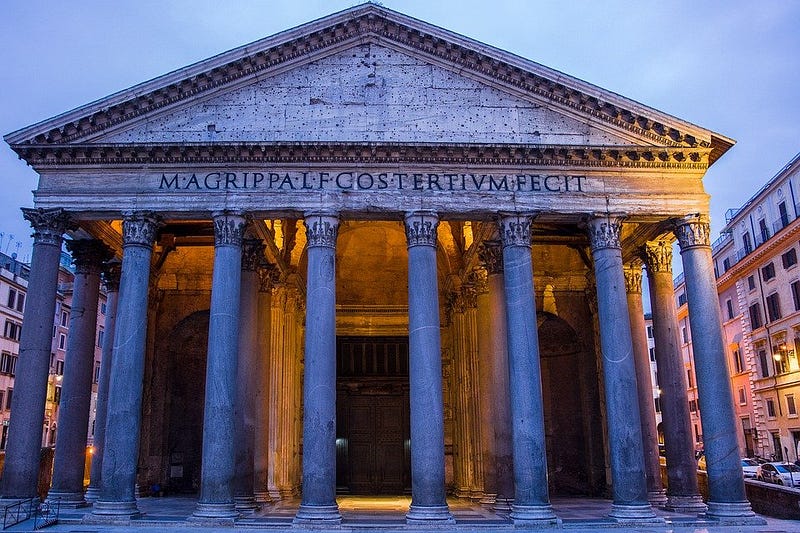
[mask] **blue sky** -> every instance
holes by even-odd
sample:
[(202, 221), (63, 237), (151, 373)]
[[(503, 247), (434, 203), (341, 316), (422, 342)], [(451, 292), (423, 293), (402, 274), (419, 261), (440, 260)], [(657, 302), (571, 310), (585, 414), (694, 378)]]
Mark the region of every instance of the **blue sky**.
[[(715, 236), (724, 225), (724, 211), (740, 206), (800, 150), (800, 2), (788, 0), (742, 1), (585, 1), (385, 0), (383, 5), (556, 69), (737, 140), (737, 145), (710, 169), (704, 182), (712, 198), (712, 226)], [(0, 3), (0, 134), (10, 132), (210, 56), (354, 5), (356, 2), (287, 0), (252, 1), (165, 0), (109, 1), (6, 0)], [(0, 148), (0, 174), (5, 185), (0, 196), (0, 251), (18, 252), (23, 259), (30, 255), (30, 227), (22, 218), (18, 207), (32, 205), (32, 191), (38, 177), (3, 142)]]

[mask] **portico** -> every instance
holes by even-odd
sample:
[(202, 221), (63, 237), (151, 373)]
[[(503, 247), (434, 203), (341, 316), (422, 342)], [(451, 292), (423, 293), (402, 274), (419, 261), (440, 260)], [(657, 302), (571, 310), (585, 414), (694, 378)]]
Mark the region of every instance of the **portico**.
[[(703, 307), (713, 282), (702, 175), (733, 143), (729, 139), (524, 59), (369, 3), (245, 46), (7, 136), (6, 140), (41, 176), (30, 218), (39, 236), (33, 258), (44, 277), (56, 270), (61, 237), (99, 240), (122, 261), (109, 375), (100, 487), (90, 520), (114, 522), (138, 516), (134, 486), (200, 494), (192, 521), (227, 523), (263, 504), (301, 495), (295, 525), (339, 524), (337, 493), (390, 490), (411, 493), (408, 524), (452, 524), (447, 493), (487, 503), (520, 527), (557, 525), (550, 494), (613, 495), (611, 517), (620, 522), (659, 523), (648, 498), (654, 490), (644, 455), (652, 435), (643, 429), (623, 266), (637, 260), (647, 242), (681, 240), (690, 306)], [(741, 480), (725, 454), (736, 445), (732, 410), (703, 408), (703, 428), (721, 441), (709, 450), (710, 518), (743, 522), (752, 518)], [(717, 403), (728, 403), (718, 314), (704, 311), (691, 319), (710, 339), (697, 386)], [(35, 492), (35, 460), (10, 444), (1, 496), (18, 498)], [(8, 438), (28, 443), (39, 404), (16, 404)], [(18, 369), (38, 392), (42, 366), (22, 359), (48, 332), (25, 330)], [(47, 312), (55, 292), (47, 276), (29, 288), (28, 313)], [(364, 421), (378, 416), (385, 442)], [(353, 469), (355, 459), (372, 466)]]

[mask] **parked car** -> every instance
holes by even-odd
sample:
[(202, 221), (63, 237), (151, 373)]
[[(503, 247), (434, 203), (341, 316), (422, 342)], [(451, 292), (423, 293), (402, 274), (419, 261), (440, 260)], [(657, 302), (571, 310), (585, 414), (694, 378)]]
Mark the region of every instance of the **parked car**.
[(758, 480), (790, 487), (800, 487), (800, 467), (795, 465), (777, 462), (761, 464), (757, 469), (756, 477)]
[(745, 478), (756, 478), (759, 464), (756, 460), (749, 458), (742, 458), (741, 462), (743, 473)]

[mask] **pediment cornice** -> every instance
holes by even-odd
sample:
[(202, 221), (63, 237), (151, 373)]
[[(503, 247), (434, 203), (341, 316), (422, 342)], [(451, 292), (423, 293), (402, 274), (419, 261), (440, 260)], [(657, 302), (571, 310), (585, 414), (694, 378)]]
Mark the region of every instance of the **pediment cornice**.
[(36, 168), (41, 167), (144, 164), (241, 163), (356, 163), (389, 164), (401, 163), (473, 165), (527, 167), (569, 166), (573, 167), (662, 168), (703, 170), (708, 167), (711, 150), (691, 147), (587, 146), (489, 144), (458, 143), (444, 144), (312, 142), (287, 143), (231, 143), (77, 144), (22, 145), (15, 147), (20, 156)]
[(284, 70), (311, 60), (328, 50), (339, 50), (351, 43), (375, 42), (394, 46), (489, 83), (528, 95), (575, 116), (582, 116), (657, 146), (710, 149), (709, 165), (734, 144), (732, 140), (536, 63), (376, 5), (365, 4), (295, 28), (174, 72), (51, 119), (7, 135), (4, 139), (20, 153), (22, 145), (64, 145), (85, 140), (148, 114), (155, 113), (246, 79)]

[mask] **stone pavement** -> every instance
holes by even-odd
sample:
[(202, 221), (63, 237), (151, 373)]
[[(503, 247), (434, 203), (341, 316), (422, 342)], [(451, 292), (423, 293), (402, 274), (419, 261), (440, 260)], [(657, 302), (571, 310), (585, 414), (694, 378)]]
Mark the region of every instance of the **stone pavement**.
[[(143, 517), (123, 525), (91, 525), (82, 523), (83, 516), (92, 508), (62, 510), (59, 524), (48, 527), (46, 531), (81, 533), (135, 533), (185, 533), (189, 531), (201, 531), (205, 533), (256, 533), (290, 531), (294, 533), (323, 533), (327, 532), (386, 533), (403, 530), (418, 533), (431, 530), (442, 533), (449, 530), (461, 533), (483, 532), (487, 531), (499, 533), (517, 531), (508, 520), (473, 502), (457, 499), (447, 500), (457, 524), (441, 527), (406, 526), (404, 516), (410, 503), (410, 497), (344, 497), (337, 498), (343, 518), (343, 525), (335, 527), (294, 527), (291, 523), (300, 501), (289, 501), (267, 506), (254, 514), (236, 521), (234, 527), (203, 526), (185, 521), (195, 508), (197, 499), (190, 497), (143, 498), (137, 501)], [(609, 500), (581, 498), (556, 498), (551, 502), (561, 523), (552, 530), (565, 530), (571, 533), (610, 531), (617, 533), (641, 532), (654, 533), (781, 533), (800, 532), (800, 521), (784, 520), (765, 517), (766, 525), (756, 526), (721, 526), (713, 522), (700, 520), (694, 515), (656, 511), (666, 521), (659, 524), (633, 526), (620, 524), (606, 517), (612, 506)], [(7, 529), (14, 532), (31, 532), (33, 527), (32, 520)]]

